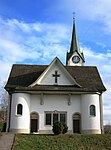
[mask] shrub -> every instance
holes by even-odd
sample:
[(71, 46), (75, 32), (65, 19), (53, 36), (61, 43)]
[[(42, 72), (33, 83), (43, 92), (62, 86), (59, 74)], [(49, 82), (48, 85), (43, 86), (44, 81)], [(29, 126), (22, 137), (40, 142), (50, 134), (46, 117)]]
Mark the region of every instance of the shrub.
[(62, 132), (63, 134), (67, 133), (68, 129), (68, 125), (67, 127), (66, 123), (62, 123), (63, 127), (63, 131)]
[(58, 121), (55, 121), (53, 125), (53, 129), (52, 130), (54, 133), (55, 134), (57, 135), (62, 133), (63, 129), (63, 127), (62, 122)]
[(55, 121), (57, 122), (54, 122), (52, 132), (53, 130), (54, 134), (58, 135), (59, 134), (65, 134), (67, 132), (68, 128), (66, 124), (59, 121)]

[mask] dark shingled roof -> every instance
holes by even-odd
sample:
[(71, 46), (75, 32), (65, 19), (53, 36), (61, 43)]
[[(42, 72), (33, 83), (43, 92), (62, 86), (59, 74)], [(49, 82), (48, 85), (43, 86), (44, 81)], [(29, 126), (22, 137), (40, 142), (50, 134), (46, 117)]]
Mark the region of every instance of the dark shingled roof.
[(13, 91), (17, 90), (38, 91), (63, 91), (80, 92), (101, 92), (101, 93), (106, 90), (103, 84), (97, 69), (96, 67), (82, 66), (65, 66), (66, 69), (81, 87), (72, 86), (52, 85), (36, 85), (32, 87), (29, 87), (29, 85), (33, 83), (43, 72), (48, 66), (46, 65), (22, 65), (14, 64), (12, 68), (8, 81), (5, 87), (6, 90), (10, 92)]

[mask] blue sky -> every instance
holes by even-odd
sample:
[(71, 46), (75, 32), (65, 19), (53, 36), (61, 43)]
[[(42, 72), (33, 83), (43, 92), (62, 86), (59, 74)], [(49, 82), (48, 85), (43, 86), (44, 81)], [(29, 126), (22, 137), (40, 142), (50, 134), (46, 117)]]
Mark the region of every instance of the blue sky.
[(31, 0), (33, 1), (25, 0), (17, 0), (19, 1), (11, 0), (0, 0), (0, 66), (2, 66), (0, 70), (0, 78), (2, 81), (6, 81), (8, 77), (12, 64), (16, 63), (33, 64), (49, 64), (57, 55), (65, 65), (66, 53), (70, 47), (71, 36), (72, 28), (73, 12), (76, 12), (76, 26), (79, 43), (80, 47), (83, 52), (85, 56), (86, 61), (86, 65), (97, 66), (107, 90), (103, 95), (104, 121), (104, 123), (111, 123), (111, 0), (80, 0), (82, 1), (74, 0), (54, 0), (56, 1), (48, 0)]

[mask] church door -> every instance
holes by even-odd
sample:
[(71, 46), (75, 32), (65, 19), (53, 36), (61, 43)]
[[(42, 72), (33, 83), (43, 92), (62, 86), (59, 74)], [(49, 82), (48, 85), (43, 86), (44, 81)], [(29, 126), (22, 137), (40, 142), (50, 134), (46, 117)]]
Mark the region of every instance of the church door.
[(30, 119), (30, 131), (31, 133), (35, 132), (39, 132), (38, 131), (39, 126), (38, 128), (39, 122), (39, 117), (37, 113), (33, 112), (32, 114), (31, 112)]
[(80, 133), (80, 115), (76, 113), (76, 114), (73, 115), (73, 133)]
[(31, 119), (31, 133), (36, 132), (38, 132), (38, 119)]

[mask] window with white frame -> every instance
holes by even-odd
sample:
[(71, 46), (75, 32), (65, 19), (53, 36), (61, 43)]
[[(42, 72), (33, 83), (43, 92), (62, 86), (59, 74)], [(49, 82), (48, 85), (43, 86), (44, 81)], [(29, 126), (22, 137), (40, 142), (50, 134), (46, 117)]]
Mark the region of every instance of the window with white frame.
[(96, 109), (95, 105), (90, 105), (90, 116), (96, 116)]
[(64, 123), (66, 123), (67, 117), (67, 112), (57, 112), (53, 111), (55, 112), (45, 112), (45, 125), (54, 125), (52, 124), (56, 121), (60, 121)]
[(45, 116), (46, 120), (46, 125), (51, 125), (51, 121), (52, 115), (51, 113), (46, 113), (46, 118)]

